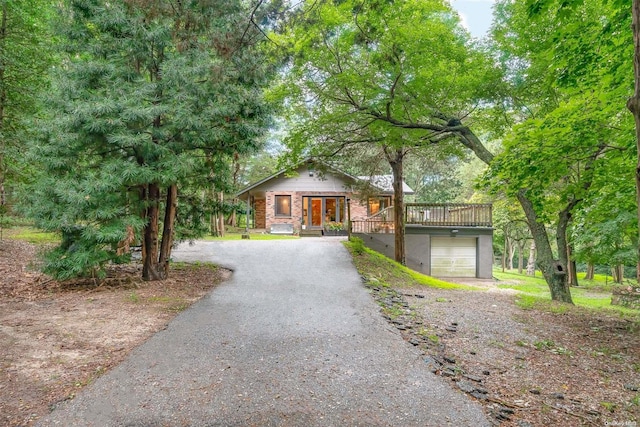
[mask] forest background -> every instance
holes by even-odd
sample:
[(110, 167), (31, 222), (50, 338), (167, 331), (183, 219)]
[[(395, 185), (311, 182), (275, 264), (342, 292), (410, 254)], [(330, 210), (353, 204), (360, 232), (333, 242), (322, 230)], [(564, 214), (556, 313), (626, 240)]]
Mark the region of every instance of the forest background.
[(636, 275), (638, 263), (638, 218), (636, 188), (637, 139), (633, 113), (634, 77), (634, 39), (632, 7), (620, 0), (554, 0), (496, 1), (491, 29), (484, 39), (472, 38), (448, 1), (413, 1), (259, 2), (253, 4), (207, 0), (180, 2), (135, 0), (108, 2), (95, 0), (51, 1), (2, 0), (0, 30), (0, 199), (3, 227), (25, 219), (43, 229), (60, 233), (62, 242), (44, 261), (44, 270), (60, 279), (103, 274), (106, 263), (129, 261), (119, 244), (130, 234), (142, 245), (145, 280), (167, 278), (172, 242), (224, 231), (224, 222), (237, 226), (244, 208), (233, 201), (233, 194), (244, 185), (308, 156), (319, 157), (356, 176), (392, 173), (415, 189), (418, 202), (491, 202), (494, 206), (494, 252), (504, 268), (543, 272), (554, 299), (571, 303), (570, 286), (577, 284), (577, 275), (563, 272), (610, 273), (617, 282)]

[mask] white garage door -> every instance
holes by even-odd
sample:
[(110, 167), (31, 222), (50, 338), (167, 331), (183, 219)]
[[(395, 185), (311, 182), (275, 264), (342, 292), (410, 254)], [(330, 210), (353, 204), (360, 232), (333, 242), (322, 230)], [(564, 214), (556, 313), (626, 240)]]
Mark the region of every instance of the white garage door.
[(431, 237), (431, 275), (437, 277), (476, 277), (476, 238), (446, 237)]

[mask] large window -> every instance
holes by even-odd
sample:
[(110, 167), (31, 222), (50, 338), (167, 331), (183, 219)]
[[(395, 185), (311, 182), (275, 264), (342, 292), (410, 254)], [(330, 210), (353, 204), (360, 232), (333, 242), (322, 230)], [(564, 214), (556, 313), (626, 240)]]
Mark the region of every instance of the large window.
[(381, 197), (373, 197), (369, 198), (368, 203), (369, 216), (375, 215), (382, 210), (388, 208), (391, 204), (391, 196), (383, 196)]
[(275, 216), (284, 216), (291, 217), (291, 196), (277, 195), (275, 197)]

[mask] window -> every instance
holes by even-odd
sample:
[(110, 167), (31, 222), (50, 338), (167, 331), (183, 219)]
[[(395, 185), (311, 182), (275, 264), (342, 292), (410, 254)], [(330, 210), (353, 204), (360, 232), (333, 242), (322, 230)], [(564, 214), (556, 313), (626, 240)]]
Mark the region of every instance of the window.
[(369, 216), (375, 215), (382, 210), (387, 208), (391, 206), (391, 196), (383, 196), (381, 197), (373, 197), (369, 198), (368, 203)]
[(275, 216), (291, 216), (291, 196), (275, 196)]

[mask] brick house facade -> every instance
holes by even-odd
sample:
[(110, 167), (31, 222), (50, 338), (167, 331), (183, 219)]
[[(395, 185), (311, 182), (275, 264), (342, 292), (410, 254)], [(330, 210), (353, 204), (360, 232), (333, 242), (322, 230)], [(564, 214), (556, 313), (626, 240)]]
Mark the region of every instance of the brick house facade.
[[(307, 161), (299, 165), (293, 174), (281, 171), (250, 186), (238, 193), (237, 197), (246, 202), (248, 199), (252, 209), (255, 229), (264, 229), (268, 232), (275, 229), (286, 229), (296, 234), (305, 229), (322, 229), (329, 223), (342, 223), (346, 226), (348, 212), (350, 207), (351, 220), (365, 220), (371, 213), (371, 205), (362, 199), (354, 189), (356, 182), (361, 179), (331, 168), (320, 173), (316, 171), (315, 163)], [(393, 192), (388, 189), (380, 188), (380, 196), (387, 200), (386, 206)], [(384, 204), (374, 203), (376, 209)], [(406, 193), (412, 194), (411, 190), (407, 187)]]

